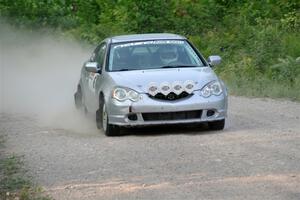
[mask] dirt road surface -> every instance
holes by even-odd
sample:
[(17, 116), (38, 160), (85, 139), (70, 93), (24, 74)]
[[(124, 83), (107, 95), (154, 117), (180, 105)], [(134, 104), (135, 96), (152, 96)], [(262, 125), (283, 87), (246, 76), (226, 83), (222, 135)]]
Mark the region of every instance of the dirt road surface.
[(237, 97), (229, 97), (229, 113), (225, 130), (216, 132), (207, 130), (205, 126), (196, 127), (172, 126), (125, 130), (126, 135), (119, 137), (105, 137), (103, 133), (96, 129), (93, 115), (84, 116), (74, 109), (72, 96), (75, 89), (82, 61), (88, 57), (90, 50), (72, 42), (63, 42), (44, 36), (30, 36), (15, 32), (8, 28), (1, 32), (1, 81), (0, 134), (6, 137), (7, 152), (24, 156), (25, 166), (35, 182), (42, 186), (49, 195), (58, 200), (65, 199), (75, 200), (124, 199), (202, 199), (235, 200), (245, 199), (300, 200), (300, 104), (291, 101)]
[(281, 102), (267, 99), (252, 99), (234, 97), (230, 99), (230, 110), (227, 126), (224, 131), (216, 132), (207, 131), (205, 127), (197, 128), (174, 127), (154, 128), (128, 130), (126, 136), (118, 137), (106, 137), (94, 127), (92, 117), (84, 118), (74, 112), (69, 118), (76, 117), (82, 126), (91, 125), (84, 130), (77, 130), (58, 128), (54, 126), (42, 126), (29, 116), (20, 115), (2, 114), (0, 118), (0, 132), (8, 137), (8, 142), (9, 151), (25, 156), (26, 165), (37, 182), (43, 186), (56, 199), (224, 199), (293, 199), (298, 200), (300, 196), (300, 122), (299, 118), (300, 108), (299, 104), (286, 101)]

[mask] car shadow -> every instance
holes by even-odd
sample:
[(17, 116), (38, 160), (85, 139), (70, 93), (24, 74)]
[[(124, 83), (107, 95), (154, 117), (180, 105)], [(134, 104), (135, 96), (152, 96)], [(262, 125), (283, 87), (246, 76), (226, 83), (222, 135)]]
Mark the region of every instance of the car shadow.
[(144, 137), (142, 136), (151, 136), (172, 135), (180, 134), (189, 135), (210, 134), (217, 134), (223, 131), (211, 131), (206, 123), (202, 123), (200, 124), (187, 124), (167, 125), (156, 125), (152, 126), (138, 127), (122, 129), (121, 132), (121, 136), (126, 136), (131, 135)]

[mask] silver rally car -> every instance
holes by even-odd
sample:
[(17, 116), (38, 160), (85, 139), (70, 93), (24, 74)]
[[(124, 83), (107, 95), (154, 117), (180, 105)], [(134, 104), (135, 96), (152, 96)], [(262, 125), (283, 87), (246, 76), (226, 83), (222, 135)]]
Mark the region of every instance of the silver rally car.
[(184, 37), (173, 34), (138, 34), (136, 35), (125, 35), (108, 38), (101, 42), (94, 51), (90, 59), (83, 65), (80, 78), (75, 95), (75, 104), (78, 109), (82, 109), (86, 112), (91, 112), (96, 114), (96, 123), (98, 128), (103, 130), (107, 136), (118, 135), (121, 127), (127, 127), (151, 125), (176, 124), (187, 123), (208, 123), (209, 128), (213, 130), (223, 130), (225, 123), (225, 118), (227, 114), (227, 91), (225, 85), (216, 75), (212, 69), (213, 66), (219, 64), (222, 59), (218, 56), (208, 56), (207, 62), (197, 49)]

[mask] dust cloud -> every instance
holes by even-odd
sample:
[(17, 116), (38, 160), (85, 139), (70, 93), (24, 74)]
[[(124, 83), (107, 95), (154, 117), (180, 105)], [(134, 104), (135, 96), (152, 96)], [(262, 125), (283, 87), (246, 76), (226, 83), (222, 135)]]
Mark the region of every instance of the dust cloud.
[(85, 118), (82, 113), (77, 112), (74, 106), (73, 96), (79, 79), (82, 64), (89, 56), (92, 48), (75, 42), (69, 41), (60, 37), (51, 36), (44, 31), (43, 33), (38, 33), (30, 31), (23, 31), (17, 30), (2, 22), (0, 22), (0, 31), (0, 113), (19, 114), (32, 117), (44, 125), (48, 125), (57, 128), (74, 129), (81, 128), (94, 127), (93, 120)]

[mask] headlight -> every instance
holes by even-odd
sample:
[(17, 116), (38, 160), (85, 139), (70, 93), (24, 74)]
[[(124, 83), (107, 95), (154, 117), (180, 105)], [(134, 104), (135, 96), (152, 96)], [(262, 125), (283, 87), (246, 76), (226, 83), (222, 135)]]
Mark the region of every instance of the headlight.
[(222, 89), (221, 85), (219, 81), (215, 81), (211, 82), (204, 87), (202, 89), (200, 93), (201, 93), (201, 96), (206, 97), (206, 98), (212, 96), (210, 95), (215, 95), (217, 96), (221, 94), (223, 92)]
[(112, 97), (118, 100), (119, 101), (124, 101), (130, 99), (128, 100), (134, 101), (138, 101), (140, 97), (139, 93), (138, 93), (135, 91), (128, 88), (124, 88), (118, 87), (113, 90)]
[(114, 98), (120, 101), (125, 101), (127, 98), (127, 91), (125, 89), (121, 88), (116, 88), (115, 90), (114, 88), (113, 94), (113, 98)]
[(139, 93), (135, 92), (137, 91), (129, 90), (127, 94), (128, 94), (128, 98), (133, 101), (138, 101), (140, 96)]

